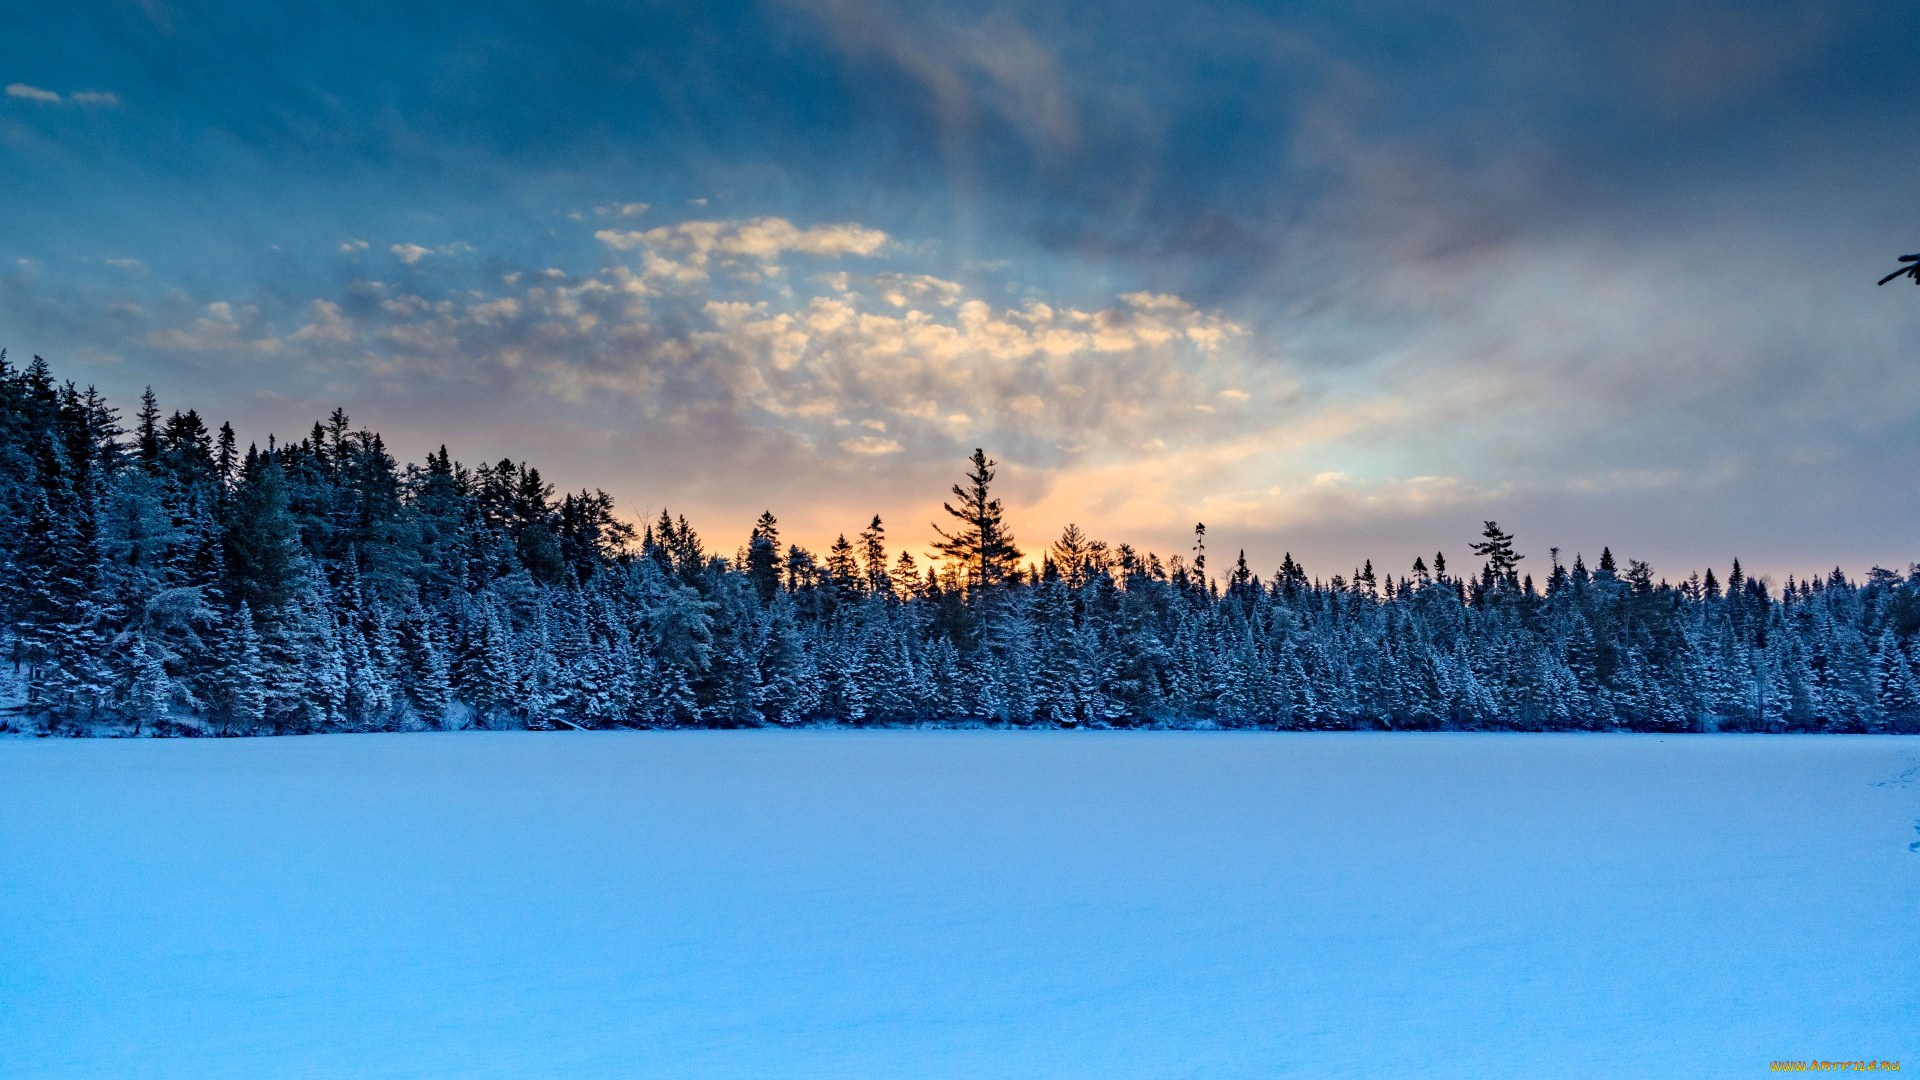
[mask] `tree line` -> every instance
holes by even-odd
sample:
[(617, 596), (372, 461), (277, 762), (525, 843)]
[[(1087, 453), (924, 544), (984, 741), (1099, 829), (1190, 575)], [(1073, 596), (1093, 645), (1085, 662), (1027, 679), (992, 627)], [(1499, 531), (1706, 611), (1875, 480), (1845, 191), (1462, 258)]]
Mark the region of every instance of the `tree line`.
[(405, 467), (338, 409), (301, 439), (240, 449), (230, 424), (213, 431), (195, 410), (164, 412), (149, 390), (129, 425), (96, 390), (58, 381), (41, 358), (17, 368), (0, 351), (0, 602), (10, 663), (0, 729), (53, 734), (255, 734), (469, 727), (576, 728), (932, 724), (1076, 727), (1886, 732), (1920, 730), (1920, 570), (1818, 575), (1775, 588), (1733, 566), (1722, 582), (1711, 569), (1670, 584), (1643, 562), (1551, 558), (1538, 585), (1496, 522), (1469, 548), (1479, 568), (1452, 575), (1442, 553), (1397, 576), (1363, 567), (1321, 580), (1288, 556), (1264, 579), (1241, 556), (1222, 574), (1209, 573), (1203, 525), (1190, 551), (1167, 558), (1094, 539), (1071, 524), (1042, 551), (1023, 553), (992, 490), (995, 463), (979, 450), (951, 496), (934, 566), (889, 551), (881, 518), (820, 554), (781, 541), (778, 519), (766, 512), (730, 557), (710, 549), (683, 516), (630, 526), (602, 490), (560, 494), (526, 463), (461, 464), (443, 448)]

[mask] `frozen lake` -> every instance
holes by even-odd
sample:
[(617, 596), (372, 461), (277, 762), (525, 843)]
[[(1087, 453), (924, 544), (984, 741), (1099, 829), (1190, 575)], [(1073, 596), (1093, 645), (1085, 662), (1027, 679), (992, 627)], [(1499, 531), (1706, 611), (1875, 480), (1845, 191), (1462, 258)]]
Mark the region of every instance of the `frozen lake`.
[(1920, 739), (1865, 737), (903, 732), (811, 732), (377, 735), (210, 741), (0, 740), (0, 1077), (280, 1077), (1043, 1078), (1754, 1076), (1776, 1058), (1920, 1062)]

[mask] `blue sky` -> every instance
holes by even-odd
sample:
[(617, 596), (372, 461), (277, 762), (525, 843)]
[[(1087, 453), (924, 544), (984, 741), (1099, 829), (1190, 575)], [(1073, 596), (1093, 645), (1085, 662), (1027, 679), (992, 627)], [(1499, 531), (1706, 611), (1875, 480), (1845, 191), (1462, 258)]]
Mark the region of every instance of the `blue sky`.
[(1501, 519), (1536, 558), (1612, 546), (1672, 574), (1738, 557), (1777, 574), (1911, 561), (1920, 502), (1920, 291), (1871, 283), (1920, 242), (1910, 178), (1920, 161), (1920, 87), (1904, 76), (1920, 20), (1911, 4), (892, 5), (845, 0), (764, 4), (196, 5), (151, 1), (21, 8), (0, 50), (0, 343), (130, 402), (141, 388), (234, 422), (246, 438), (299, 432), (338, 403), (412, 457), (445, 441), (464, 459), (524, 457), (566, 486), (605, 486), (632, 512), (683, 511), (728, 551), (763, 507), (813, 545), (882, 513), (902, 541), (924, 542), (939, 496), (976, 444), (999, 458), (1019, 537), (1033, 549), (1071, 519), (1112, 540), (1183, 551), (1194, 520), (1265, 570), (1289, 549), (1328, 575), (1368, 558), (1393, 571), (1436, 547), (1460, 553), (1485, 517)]

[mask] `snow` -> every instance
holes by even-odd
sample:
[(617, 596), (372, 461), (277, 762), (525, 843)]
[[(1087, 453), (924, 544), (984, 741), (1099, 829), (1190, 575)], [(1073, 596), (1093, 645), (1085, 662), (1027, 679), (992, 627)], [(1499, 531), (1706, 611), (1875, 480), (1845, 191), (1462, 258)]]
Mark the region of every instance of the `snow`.
[(0, 740), (0, 1077), (1327, 1077), (1748, 1076), (1777, 1059), (1920, 1059), (1920, 742), (1887, 737), (757, 731), (732, 733), (475, 733), (218, 740)]

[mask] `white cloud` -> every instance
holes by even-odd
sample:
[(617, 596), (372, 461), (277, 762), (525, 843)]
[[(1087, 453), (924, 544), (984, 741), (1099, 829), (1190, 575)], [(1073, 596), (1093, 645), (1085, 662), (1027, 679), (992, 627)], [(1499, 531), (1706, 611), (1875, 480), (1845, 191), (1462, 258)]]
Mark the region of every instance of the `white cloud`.
[(22, 83), (13, 83), (6, 86), (5, 91), (8, 96), (16, 97), (43, 103), (57, 103), (62, 99), (58, 93), (42, 89)]
[[(1018, 467), (1021, 503), (1038, 520), (1076, 520), (1126, 535), (1183, 518), (1273, 528), (1310, 517), (1427, 505), (1446, 491), (1392, 478), (1391, 468), (1352, 468), (1347, 448), (1377, 445), (1378, 433), (1415, 428), (1472, 396), (1473, 387), (1422, 401), (1403, 391), (1303, 397), (1281, 364), (1235, 321), (1170, 294), (1128, 294), (1105, 306), (1083, 308), (1033, 299), (1010, 307), (973, 296), (960, 284), (922, 273), (792, 277), (798, 296), (782, 296), (777, 282), (743, 291), (718, 270), (724, 259), (794, 251), (876, 249), (885, 244), (850, 227), (781, 228), (760, 221), (693, 223), (636, 233), (631, 261), (579, 279), (531, 268), (497, 278), (489, 290), (386, 292), (364, 286), (310, 302), (282, 338), (241, 306), (216, 306), (188, 324), (151, 330), (149, 344), (174, 351), (287, 356), (286, 367), (375, 388), (397, 408), (428, 410), (449, 400), (504, 400), (531, 424), (573, 415), (565, 428), (633, 445), (655, 438), (681, 438), (701, 458), (685, 470), (723, 488), (741, 478), (726, 461), (775, 446), (850, 470), (858, 461), (887, 461), (886, 477), (923, 478), (981, 445)], [(434, 249), (394, 244), (394, 255), (415, 263)], [(1344, 470), (1353, 478), (1314, 485), (1316, 474)], [(608, 483), (640, 483), (616, 473)]]
[(648, 242), (647, 234), (640, 231), (621, 232), (612, 230), (600, 230), (595, 232), (594, 237), (616, 250), (625, 251), (646, 246)]
[(620, 252), (643, 248), (689, 253), (702, 265), (713, 254), (751, 257), (771, 262), (787, 251), (822, 256), (876, 256), (889, 241), (885, 232), (851, 223), (799, 228), (783, 218), (766, 217), (743, 221), (692, 221), (643, 231), (596, 231), (595, 237)]
[(344, 253), (351, 253), (368, 249), (370, 245), (367, 241), (363, 240), (350, 238), (340, 245), (340, 251)]
[(297, 341), (323, 342), (333, 344), (347, 344), (353, 340), (353, 327), (351, 321), (343, 317), (341, 307), (333, 302), (317, 299), (311, 305), (312, 321), (294, 333), (291, 338)]
[(639, 216), (645, 213), (650, 207), (649, 203), (641, 202), (632, 202), (628, 203), (616, 203), (594, 207), (594, 212), (601, 217), (613, 216), (622, 218)]
[(1143, 311), (1176, 312), (1191, 310), (1191, 306), (1180, 297), (1167, 294), (1156, 294), (1143, 291), (1123, 294), (1121, 298), (1134, 308)]
[[(1199, 408), (1259, 388), (1265, 401), (1274, 382), (1246, 365), (1247, 333), (1230, 319), (1167, 295), (1090, 310), (1036, 301), (1004, 308), (968, 296), (963, 285), (927, 274), (811, 277), (812, 295), (780, 285), (755, 285), (746, 297), (718, 268), (724, 259), (799, 251), (874, 251), (888, 243), (883, 233), (853, 225), (800, 229), (777, 218), (744, 222), (695, 222), (612, 237), (634, 237), (638, 258), (584, 278), (530, 269), (499, 277), (496, 290), (394, 295), (362, 285), (335, 299), (320, 298), (280, 343), (323, 366), (368, 365), (366, 371), (507, 386), (515, 400), (615, 404), (634, 417), (687, 410), (847, 455), (945, 458), (956, 439), (1024, 447), (1051, 456), (1114, 453), (1158, 439), (1172, 448), (1215, 442), (1272, 419), (1231, 408), (1209, 417)], [(212, 313), (196, 325), (154, 331), (154, 344), (204, 351), (247, 348), (267, 335), (226, 326)], [(393, 255), (414, 264), (435, 250), (418, 244), (394, 244)]]
[(821, 256), (851, 255), (870, 256), (878, 252), (888, 239), (884, 232), (852, 224), (819, 226), (801, 231), (783, 218), (761, 218), (740, 226), (733, 236), (721, 238), (718, 246), (720, 251), (772, 258), (788, 250)]
[(169, 351), (197, 353), (257, 353), (272, 354), (280, 351), (282, 343), (269, 334), (250, 337), (258, 310), (252, 305), (235, 306), (227, 302), (216, 302), (206, 305), (204, 315), (185, 328), (167, 327), (149, 332), (144, 339), (149, 346)]
[[(5, 93), (9, 96), (48, 104), (61, 103), (63, 99), (59, 93), (23, 83), (16, 82), (5, 86)], [(113, 106), (121, 103), (117, 94), (107, 91), (84, 90), (71, 92), (65, 98), (65, 102), (85, 106)]]
[[(940, 306), (951, 306), (959, 302), (964, 290), (960, 284), (924, 274), (883, 274), (870, 279), (878, 295), (897, 309), (928, 298)], [(845, 291), (845, 276), (841, 278), (840, 290)]]
[(876, 436), (862, 436), (841, 441), (840, 446), (847, 452), (860, 455), (883, 455), (901, 452), (902, 446), (897, 441)]

